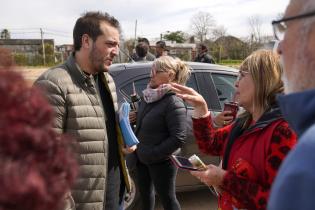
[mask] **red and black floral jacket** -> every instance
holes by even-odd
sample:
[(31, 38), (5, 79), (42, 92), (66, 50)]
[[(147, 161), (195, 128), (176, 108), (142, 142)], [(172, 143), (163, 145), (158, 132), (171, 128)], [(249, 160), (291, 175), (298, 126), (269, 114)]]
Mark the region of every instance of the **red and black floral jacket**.
[[(206, 154), (223, 157), (223, 167), (227, 172), (220, 187), (223, 191), (219, 199), (219, 208), (223, 210), (242, 209), (266, 209), (270, 190), (272, 184), (280, 165), (287, 154), (293, 147), (296, 142), (296, 135), (291, 129), (288, 124), (283, 118), (278, 107), (274, 107), (265, 113), (257, 122), (246, 129), (241, 128), (242, 121), (239, 119), (234, 123), (228, 126), (216, 130), (212, 125), (211, 116), (199, 119), (193, 119), (193, 128), (195, 137), (200, 150)], [(227, 146), (229, 141), (232, 146)], [(226, 147), (230, 147), (228, 153)]]

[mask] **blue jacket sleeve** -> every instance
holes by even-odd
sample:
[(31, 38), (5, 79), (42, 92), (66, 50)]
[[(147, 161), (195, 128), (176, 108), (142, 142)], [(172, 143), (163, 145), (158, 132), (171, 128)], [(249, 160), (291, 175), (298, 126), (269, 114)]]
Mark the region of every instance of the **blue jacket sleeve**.
[(314, 209), (315, 205), (314, 193), (315, 189), (315, 169), (314, 165), (315, 161), (315, 126), (313, 131), (309, 131), (302, 136), (299, 141), (295, 148), (291, 151), (281, 166), (272, 188), (272, 189), (268, 205), (268, 210), (292, 210), (301, 209), (306, 210), (310, 209), (310, 210)]

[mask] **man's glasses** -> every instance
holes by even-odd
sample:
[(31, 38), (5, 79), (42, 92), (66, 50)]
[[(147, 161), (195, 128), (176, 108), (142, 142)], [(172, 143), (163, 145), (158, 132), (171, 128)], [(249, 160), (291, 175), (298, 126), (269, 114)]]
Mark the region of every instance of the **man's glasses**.
[(283, 38), (287, 28), (287, 26), (286, 22), (289, 21), (296, 20), (304, 18), (313, 16), (315, 15), (315, 11), (313, 11), (311, 12), (299, 15), (288, 17), (283, 18), (279, 20), (276, 20), (272, 21), (273, 30), (275, 39), (279, 40), (279, 41), (283, 40)]

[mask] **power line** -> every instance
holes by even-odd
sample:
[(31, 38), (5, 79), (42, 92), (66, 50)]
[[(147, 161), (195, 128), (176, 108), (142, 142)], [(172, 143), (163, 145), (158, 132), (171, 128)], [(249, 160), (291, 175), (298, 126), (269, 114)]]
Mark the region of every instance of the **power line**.
[(51, 35), (67, 37), (68, 38), (73, 36), (70, 35), (71, 33), (59, 30), (44, 28), (16, 28), (12, 29), (6, 28), (0, 28), (0, 30), (8, 29), (6, 30), (8, 30), (10, 34), (22, 34), (39, 33), (49, 34)]
[(67, 37), (67, 35), (59, 34), (55, 33), (47, 32), (44, 31), (44, 34), (57, 36), (69, 38), (70, 38), (72, 37), (68, 35)]
[(10, 31), (8, 32), (12, 35), (19, 34), (38, 34), (39, 32), (38, 31), (34, 32), (36, 31), (32, 32), (10, 32)]
[(71, 33), (60, 30), (45, 28), (0, 28), (0, 32), (1, 31), (5, 29), (8, 30), (11, 36), (11, 38), (18, 39), (38, 39), (38, 38), (42, 39), (46, 39), (48, 38), (58, 40), (58, 36), (59, 37), (70, 39), (72, 38), (72, 34)]
[(44, 28), (43, 27), (44, 31), (54, 32), (53, 33), (65, 34), (69, 34), (69, 32), (52, 29)]
[(0, 30), (6, 29), (10, 31), (11, 33), (11, 31), (15, 31), (28, 30), (26, 31), (33, 30), (39, 30), (39, 28), (1, 28)]

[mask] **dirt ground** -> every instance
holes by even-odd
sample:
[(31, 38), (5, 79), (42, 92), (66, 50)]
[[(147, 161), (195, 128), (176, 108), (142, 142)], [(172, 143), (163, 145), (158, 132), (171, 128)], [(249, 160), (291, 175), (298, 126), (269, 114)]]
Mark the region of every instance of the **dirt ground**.
[(35, 80), (46, 70), (49, 68), (47, 67), (43, 68), (31, 67), (18, 67), (17, 70), (19, 72), (23, 75), (29, 85), (32, 85)]
[[(218, 209), (217, 200), (210, 192), (209, 190), (205, 189), (206, 190), (202, 190), (191, 192), (185, 192), (177, 193), (177, 198), (180, 204), (181, 208), (181, 210), (216, 210)], [(163, 209), (162, 205), (158, 199), (157, 200), (155, 210), (163, 210)]]

